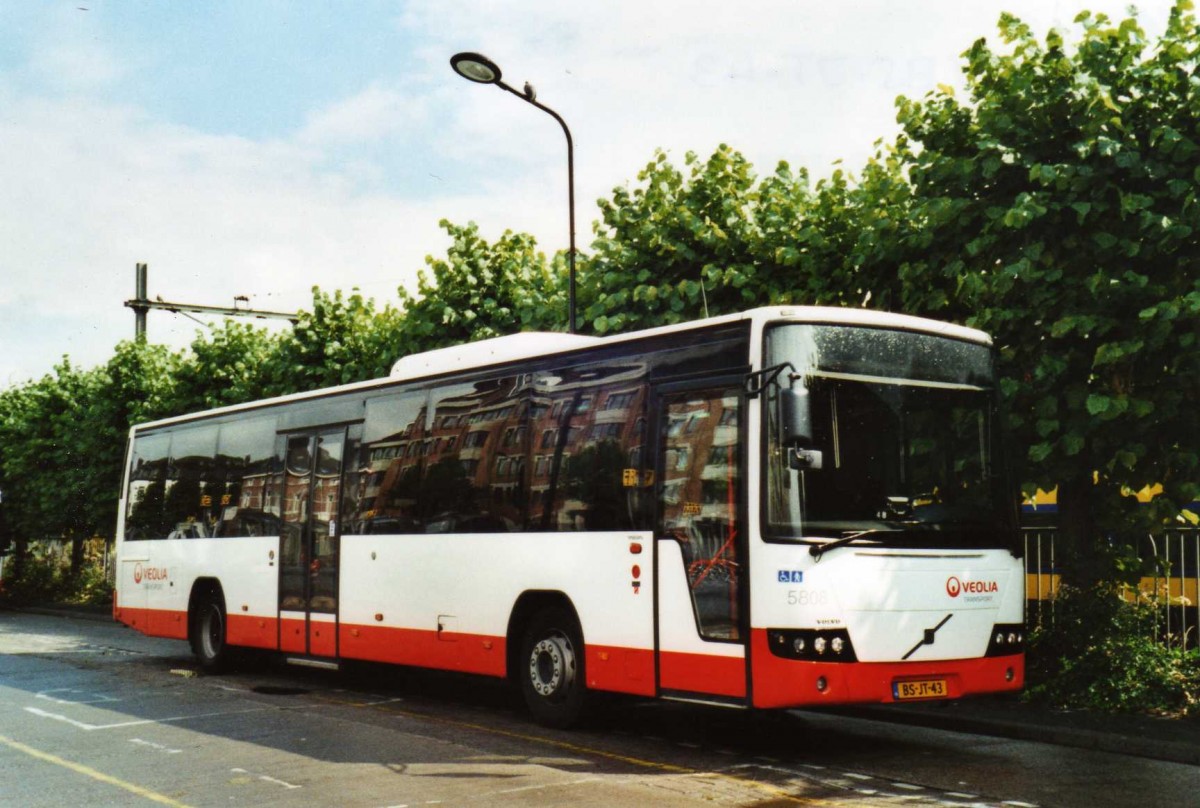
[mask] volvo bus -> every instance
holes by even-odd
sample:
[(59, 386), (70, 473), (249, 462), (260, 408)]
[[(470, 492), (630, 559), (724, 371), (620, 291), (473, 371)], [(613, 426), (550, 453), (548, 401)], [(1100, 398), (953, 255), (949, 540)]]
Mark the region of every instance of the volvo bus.
[(948, 698), (1021, 689), (1024, 677), (1024, 574), (1014, 492), (1005, 474), (993, 353), (988, 336), (975, 330), (906, 316), (849, 309), (775, 307), (611, 337), (525, 333), (403, 357), (386, 378), (144, 423), (131, 429), (119, 514), (115, 619), (149, 635), (188, 640), (202, 668), (219, 671), (239, 649), (269, 649), (297, 663), (333, 667), (352, 659), (511, 678), (537, 720), (553, 727), (573, 724), (595, 690), (759, 709)]

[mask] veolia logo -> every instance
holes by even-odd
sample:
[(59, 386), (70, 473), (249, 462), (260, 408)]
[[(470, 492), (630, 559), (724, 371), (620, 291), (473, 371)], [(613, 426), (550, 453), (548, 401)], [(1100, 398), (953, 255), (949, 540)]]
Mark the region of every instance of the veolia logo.
[(141, 563), (135, 565), (133, 573), (134, 584), (141, 584), (144, 579), (148, 581), (166, 581), (169, 577), (169, 572), (167, 568), (152, 567), (144, 568)]
[(975, 594), (989, 594), (998, 592), (998, 583), (994, 581), (962, 581), (954, 575), (947, 579), (946, 588), (947, 594), (952, 598), (958, 597), (960, 593)]

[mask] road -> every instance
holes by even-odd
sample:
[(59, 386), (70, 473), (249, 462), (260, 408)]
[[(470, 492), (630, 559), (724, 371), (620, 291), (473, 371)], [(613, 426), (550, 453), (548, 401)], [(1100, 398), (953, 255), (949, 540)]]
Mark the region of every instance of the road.
[(811, 712), (761, 715), (656, 702), (604, 700), (586, 730), (553, 732), (531, 723), (507, 688), (489, 680), (399, 669), (375, 668), (339, 673), (292, 668), (260, 658), (238, 672), (221, 676), (198, 675), (185, 643), (147, 638), (115, 624), (0, 611), (0, 806), (276, 806), (569, 805), (574, 806), (709, 805), (786, 806), (1104, 806), (1193, 804), (1200, 785), (1200, 768), (1089, 751), (887, 724)]

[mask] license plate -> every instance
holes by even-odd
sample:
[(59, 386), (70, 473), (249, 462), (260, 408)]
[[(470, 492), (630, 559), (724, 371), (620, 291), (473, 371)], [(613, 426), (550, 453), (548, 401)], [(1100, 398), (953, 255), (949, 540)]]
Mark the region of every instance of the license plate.
[(893, 682), (893, 691), (894, 699), (898, 701), (908, 700), (947, 698), (949, 694), (946, 679), (928, 679), (920, 680)]

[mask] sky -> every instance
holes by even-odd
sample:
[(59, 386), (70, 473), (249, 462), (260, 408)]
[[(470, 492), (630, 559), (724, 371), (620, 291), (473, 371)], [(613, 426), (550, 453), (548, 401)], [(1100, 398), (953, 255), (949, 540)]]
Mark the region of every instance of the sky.
[[(566, 148), (562, 131), (549, 116), (492, 86), (470, 84), (451, 71), (448, 58), (460, 50), (484, 53), (500, 66), (506, 81), (519, 89), (527, 81), (569, 124), (575, 144), (577, 242), (587, 252), (599, 199), (628, 184), (661, 148), (680, 166), (688, 150), (707, 157), (723, 142), (744, 153), (762, 176), (783, 159), (819, 178), (841, 165), (853, 173), (867, 161), (878, 139), (894, 137), (896, 96), (921, 97), (939, 84), (961, 87), (961, 54), (980, 36), (998, 44), (996, 24), (1002, 10), (1017, 14), (1040, 34), (1065, 27), (1085, 8), (1125, 17), (1125, 0), (756, 0), (428, 1), (295, 2), (243, 0), (179, 3), (156, 0), (48, 0), (0, 4), (0, 388), (43, 376), (67, 355), (76, 367), (103, 364), (119, 341), (132, 338), (136, 263), (148, 263), (150, 298), (226, 307), (243, 294), (252, 308), (291, 312), (311, 305), (311, 288), (359, 290), (380, 303), (395, 302), (397, 287), (413, 288), (427, 255), (444, 256), (450, 243), (438, 221), (476, 222), (489, 240), (508, 230), (531, 232), (547, 254), (567, 247)], [(173, 313), (151, 311), (147, 338), (179, 348), (190, 343), (205, 324)], [(1152, 36), (1165, 27), (1168, 0), (1142, 0), (1138, 14)]]

